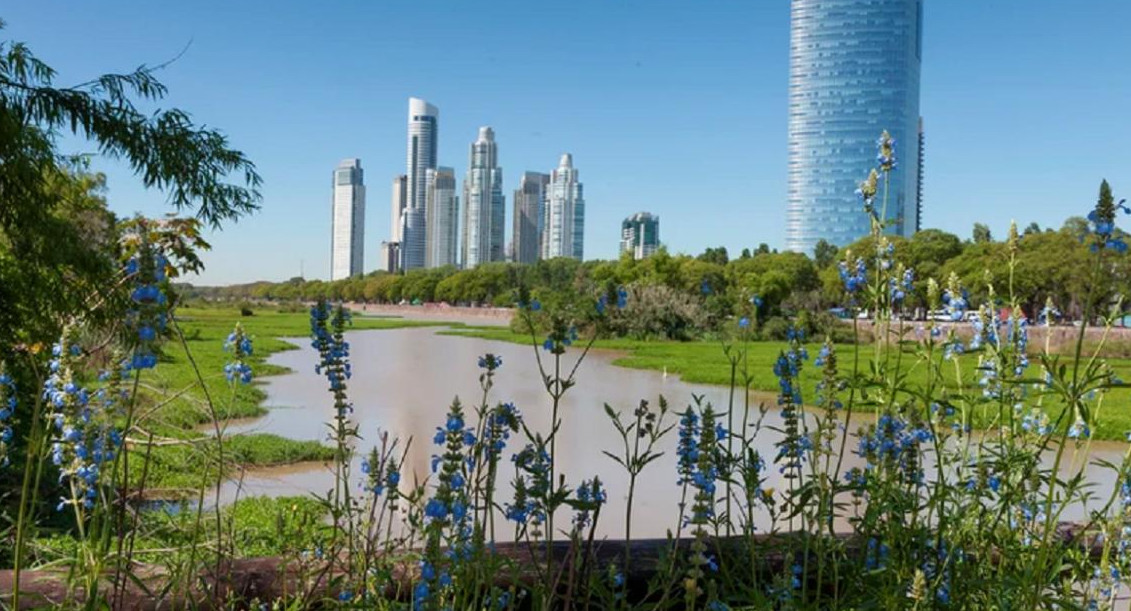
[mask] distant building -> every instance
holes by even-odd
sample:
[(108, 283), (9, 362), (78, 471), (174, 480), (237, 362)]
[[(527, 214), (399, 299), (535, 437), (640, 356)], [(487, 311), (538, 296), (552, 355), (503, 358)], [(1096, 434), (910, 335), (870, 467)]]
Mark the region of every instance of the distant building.
[(407, 175), (402, 174), (395, 177), (392, 182), (391, 203), (391, 224), (390, 237), (392, 242), (400, 242), (402, 238), (401, 234), (403, 221), (403, 213), (407, 206)]
[(917, 169), (918, 175), (916, 183), (916, 210), (914, 231), (917, 232), (921, 229), (922, 225), (924, 186), (925, 148), (925, 136), (923, 119), (920, 116), (918, 126), (918, 162)]
[(409, 98), (406, 188), (406, 205), (401, 222), (401, 253), (402, 267), (405, 271), (425, 267), (427, 233), (426, 226), (426, 202), (427, 170), (437, 168), (438, 111), (436, 107), (419, 98)]
[(363, 274), (364, 260), (364, 232), (365, 190), (360, 159), (346, 159), (341, 162), (333, 172), (332, 191), (332, 211), (331, 280), (339, 280)]
[(426, 226), (428, 234), (426, 242), (427, 248), (424, 267), (432, 268), (458, 264), (458, 214), (459, 200), (456, 194), (456, 181), (454, 170), (449, 167), (439, 167), (435, 170), (429, 169), (427, 173), (426, 202)]
[[(894, 223), (890, 231), (908, 236), (919, 227), (919, 166), (918, 135), (922, 41), (923, 0), (791, 0), (791, 17), (788, 146), (788, 189), (786, 249), (810, 254), (821, 239), (842, 247), (870, 233), (870, 223), (854, 191), (876, 165), (876, 140), (885, 128), (896, 141), (897, 168), (891, 173), (885, 216)], [(877, 213), (883, 206), (883, 191), (877, 198)]]
[(502, 170), (498, 167), (497, 144), (494, 139), (494, 131), (489, 127), (481, 127), (476, 141), (471, 145), (469, 168), (464, 182), (462, 258), (463, 267), (469, 269), (486, 262), (505, 260), (505, 200), (502, 190)]
[(542, 258), (568, 257), (583, 260), (585, 206), (582, 185), (579, 181), (578, 170), (573, 167), (571, 154), (562, 154), (558, 169), (552, 170), (545, 200), (542, 240)]
[(646, 212), (639, 212), (625, 219), (622, 223), (620, 253), (631, 252), (635, 260), (643, 259), (654, 253), (659, 246), (659, 217)]
[(532, 263), (538, 260), (541, 254), (540, 247), (544, 210), (545, 197), (550, 178), (547, 174), (535, 172), (525, 172), (522, 176), (519, 187), (514, 192), (513, 203), (513, 261), (520, 263)]
[(379, 268), (383, 271), (394, 273), (399, 272), (400, 260), (400, 242), (393, 242), (384, 241), (380, 243), (381, 252), (379, 264)]

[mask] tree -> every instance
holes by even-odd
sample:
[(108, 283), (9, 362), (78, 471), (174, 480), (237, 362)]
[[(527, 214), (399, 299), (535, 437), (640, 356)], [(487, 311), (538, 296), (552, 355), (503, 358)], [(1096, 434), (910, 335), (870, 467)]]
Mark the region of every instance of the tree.
[(760, 243), (757, 248), (755, 252), (756, 255), (767, 254), (771, 253), (770, 247), (765, 243)]
[(743, 248), (741, 252), (740, 257), (742, 259), (748, 259), (752, 256), (751, 252), (749, 248)]
[(708, 262), (714, 263), (725, 266), (729, 261), (727, 250), (725, 246), (721, 247), (715, 248), (707, 248), (704, 253), (698, 256), (698, 260)]
[(1023, 234), (1025, 236), (1036, 234), (1041, 232), (1041, 229), (1038, 223), (1032, 222), (1024, 229)]
[(836, 246), (821, 238), (816, 244), (814, 248), (814, 260), (818, 269), (823, 269), (835, 263), (839, 250)]
[(986, 243), (990, 242), (993, 240), (991, 232), (987, 225), (980, 223), (975, 223), (973, 227), (972, 237), (972, 241), (977, 244)]

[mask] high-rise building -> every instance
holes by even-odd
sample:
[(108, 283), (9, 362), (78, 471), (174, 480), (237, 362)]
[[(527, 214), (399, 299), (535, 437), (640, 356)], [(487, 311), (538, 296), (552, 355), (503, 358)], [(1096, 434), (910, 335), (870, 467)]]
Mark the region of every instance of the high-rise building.
[(407, 205), (407, 175), (402, 174), (395, 177), (392, 182), (391, 203), (391, 220), (390, 241), (395, 242), (400, 242), (402, 238), (401, 234), (403, 222), (403, 215)]
[(438, 109), (420, 98), (409, 98), (406, 188), (406, 204), (401, 223), (401, 249), (402, 269), (407, 270), (425, 267), (427, 233), (426, 226), (426, 202), (427, 170), (437, 168)]
[(364, 261), (364, 229), (365, 191), (362, 168), (359, 159), (346, 159), (341, 162), (333, 172), (332, 189), (332, 215), (331, 280), (339, 280), (362, 274)]
[(400, 259), (400, 242), (382, 241), (380, 245), (381, 258), (379, 268), (384, 271), (392, 273), (399, 271)]
[(456, 194), (456, 181), (454, 170), (449, 167), (439, 167), (435, 170), (429, 169), (427, 173), (426, 207), (427, 249), (424, 266), (431, 268), (457, 264), (458, 250), (458, 212), (459, 200)]
[(584, 232), (584, 202), (582, 185), (579, 181), (578, 169), (573, 168), (571, 154), (562, 154), (559, 167), (551, 172), (545, 200), (542, 241), (542, 258), (568, 257), (583, 260)]
[(916, 214), (915, 218), (916, 224), (913, 231), (918, 232), (921, 228), (922, 224), (924, 185), (925, 149), (925, 137), (924, 126), (922, 117), (920, 116), (918, 126), (918, 160), (917, 171), (918, 173), (916, 187)]
[(625, 219), (622, 223), (620, 253), (631, 252), (634, 259), (643, 259), (654, 253), (659, 246), (659, 217), (647, 212), (639, 212)]
[(463, 267), (469, 269), (486, 262), (503, 261), (505, 257), (505, 200), (502, 190), (502, 171), (497, 162), (497, 145), (494, 139), (494, 131), (489, 127), (481, 127), (476, 141), (471, 145), (469, 168), (464, 182), (462, 259)]
[(541, 252), (540, 247), (544, 209), (545, 194), (550, 180), (549, 175), (536, 172), (525, 172), (522, 176), (519, 187), (514, 192), (513, 203), (513, 261), (520, 263), (532, 263), (539, 259)]
[(894, 223), (890, 230), (908, 236), (918, 228), (919, 141), (918, 137), (923, 0), (792, 0), (790, 50), (788, 188), (786, 249), (810, 253), (821, 238), (841, 247), (869, 233), (871, 225), (854, 191), (876, 165), (876, 140), (885, 128), (896, 141), (897, 168), (891, 173), (885, 211), (882, 186), (875, 207)]

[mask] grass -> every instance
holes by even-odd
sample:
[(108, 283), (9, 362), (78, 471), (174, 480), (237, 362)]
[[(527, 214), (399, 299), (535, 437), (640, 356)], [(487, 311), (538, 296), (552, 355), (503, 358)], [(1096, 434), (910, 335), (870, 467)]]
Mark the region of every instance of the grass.
[[(256, 379), (288, 372), (285, 368), (268, 364), (265, 360), (272, 354), (297, 347), (281, 338), (305, 338), (309, 333), (309, 317), (305, 311), (287, 312), (270, 309), (256, 310), (254, 316), (242, 316), (238, 307), (178, 308), (172, 338), (166, 342), (158, 367), (144, 372), (141, 379), (142, 397), (137, 424), (142, 439), (150, 433), (158, 443), (148, 454), (141, 448), (133, 456), (143, 458), (131, 471), (132, 484), (139, 483), (143, 472), (149, 489), (183, 489), (196, 488), (218, 475), (217, 464), (204, 453), (216, 451), (208, 432), (214, 416), (220, 420), (261, 416), (267, 411), (261, 404), (266, 395), (256, 384), (231, 386), (222, 372), (232, 355), (223, 349), (224, 342), (237, 321), (254, 340), (254, 352), (249, 361)], [(332, 458), (333, 450), (314, 441), (298, 441), (268, 434), (239, 434), (225, 437), (224, 451), (226, 463), (246, 466), (269, 466)], [(356, 330), (430, 326), (438, 323), (386, 318), (355, 317), (352, 328)]]
[[(731, 369), (720, 342), (704, 340), (688, 342), (623, 339), (599, 339), (594, 344), (594, 348), (622, 352), (612, 363), (617, 366), (645, 370), (666, 371), (689, 383), (726, 386), (730, 384)], [(1094, 439), (1124, 440), (1131, 429), (1131, 411), (1119, 408), (1131, 401), (1131, 388), (1118, 388), (1110, 390), (1093, 429)], [(773, 372), (774, 363), (785, 346), (784, 342), (754, 341), (747, 344), (747, 369), (751, 377), (751, 390), (766, 393), (778, 393), (778, 381)], [(440, 334), (532, 345), (531, 335), (516, 333), (507, 328), (472, 326), (444, 330)], [(901, 365), (908, 385), (923, 385), (926, 381), (926, 366), (913, 354), (908, 354), (905, 349)], [(963, 388), (978, 392), (977, 354), (968, 354), (960, 358)], [(803, 395), (807, 400), (813, 397), (819, 373), (811, 364), (801, 372)], [(1131, 381), (1131, 358), (1107, 358), (1107, 362), (1119, 378)], [(850, 370), (853, 346), (844, 344), (837, 349), (842, 373)], [(953, 363), (947, 361), (941, 368), (951, 391), (957, 390)], [(874, 350), (870, 344), (861, 346), (861, 368), (865, 367)], [(1038, 376), (1039, 360), (1034, 356), (1029, 372)], [(811, 342), (807, 346), (813, 357), (820, 346)], [(1059, 362), (1069, 364), (1072, 358), (1062, 355)], [(740, 363), (738, 373), (741, 385), (743, 367)]]

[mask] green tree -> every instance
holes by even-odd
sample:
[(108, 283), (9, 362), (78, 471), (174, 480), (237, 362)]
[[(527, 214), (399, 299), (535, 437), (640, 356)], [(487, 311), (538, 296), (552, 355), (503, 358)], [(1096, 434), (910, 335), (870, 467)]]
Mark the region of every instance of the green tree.
[(977, 244), (990, 242), (993, 240), (991, 232), (988, 226), (982, 223), (975, 223), (973, 227), (972, 236), (972, 241)]
[(839, 250), (836, 246), (821, 238), (816, 244), (814, 248), (814, 260), (818, 269), (824, 269), (836, 262)]

